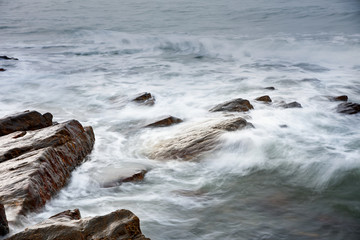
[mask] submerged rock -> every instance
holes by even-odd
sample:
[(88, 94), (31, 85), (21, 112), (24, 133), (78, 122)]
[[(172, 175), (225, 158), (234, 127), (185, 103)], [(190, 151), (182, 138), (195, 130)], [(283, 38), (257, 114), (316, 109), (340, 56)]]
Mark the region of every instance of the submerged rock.
[(299, 103), (295, 101), (294, 102), (281, 104), (280, 107), (287, 108), (302, 108), (302, 105)]
[[(16, 221), (19, 215), (38, 209), (43, 206), (46, 202), (66, 184), (72, 170), (82, 162), (87, 154), (91, 153), (95, 139), (92, 127), (83, 127), (76, 119), (62, 123), (46, 127), (40, 129), (14, 132), (4, 136), (0, 137), (0, 200), (6, 206), (8, 219), (10, 221)], [(31, 125), (30, 129), (37, 128), (44, 125), (33, 125), (28, 123), (28, 118), (25, 117), (26, 124), (22, 124), (18, 117), (14, 121), (15, 126), (26, 126), (25, 130)], [(51, 121), (50, 114), (39, 115), (35, 114), (39, 118), (43, 117), (47, 126)], [(15, 129), (15, 127), (11, 127), (11, 117), (1, 120), (10, 129)]]
[(0, 203), (0, 236), (3, 236), (8, 234), (9, 232), (9, 228), (8, 223), (5, 212), (5, 208), (4, 208), (3, 204)]
[(6, 69), (2, 68), (0, 68), (0, 72), (6, 71)]
[(255, 99), (256, 101), (260, 101), (268, 103), (273, 101), (271, 99), (268, 95), (264, 95), (266, 96), (262, 96)]
[(147, 169), (132, 168), (127, 167), (129, 168), (119, 169), (112, 169), (111, 171), (107, 171), (107, 175), (108, 175), (101, 185), (104, 188), (109, 188), (118, 186), (126, 182), (138, 182), (144, 180), (145, 174), (148, 172)]
[(347, 102), (348, 100), (348, 96), (344, 95), (340, 95), (342, 96), (335, 96), (337, 97), (331, 96), (327, 96), (327, 98), (331, 101), (342, 101)]
[(52, 125), (52, 118), (53, 118), (52, 114), (48, 113), (43, 114), (43, 115), (36, 111), (26, 111), (24, 112), (18, 113), (7, 117), (2, 119), (0, 119), (0, 136), (6, 135), (17, 131), (21, 131), (34, 130), (44, 128)]
[(221, 134), (227, 131), (233, 131), (245, 128), (246, 127), (253, 127), (253, 125), (242, 118), (238, 117), (239, 118), (230, 118), (218, 120), (219, 119), (214, 119), (199, 123), (189, 128), (181, 129), (177, 135), (171, 138), (159, 142), (153, 146), (148, 154), (150, 158), (162, 160), (173, 159), (192, 160), (201, 156), (202, 154), (214, 149), (219, 143), (219, 138)]
[(351, 114), (355, 114), (359, 112), (360, 112), (360, 104), (349, 102), (344, 102), (346, 103), (342, 103), (337, 106), (337, 111), (338, 113)]
[(0, 56), (0, 59), (7, 60), (18, 60), (18, 58), (11, 57), (5, 56)]
[(253, 107), (248, 100), (240, 98), (232, 100), (231, 100), (224, 103), (218, 105), (209, 110), (209, 111), (214, 112), (220, 111), (237, 112), (243, 112), (248, 111), (251, 109), (253, 109)]
[(166, 116), (168, 117), (161, 118), (161, 119), (154, 122), (145, 126), (146, 127), (164, 127), (179, 123), (183, 122), (184, 121), (180, 119), (172, 116)]
[(266, 87), (263, 89), (270, 90), (275, 90), (275, 87)]
[(145, 93), (141, 93), (137, 95), (137, 96), (132, 99), (133, 102), (135, 102), (147, 105), (154, 105), (155, 101), (155, 97), (150, 94), (152, 93), (143, 92)]
[(58, 214), (40, 223), (30, 227), (21, 232), (12, 236), (7, 240), (58, 240), (62, 239), (67, 240), (82, 240), (86, 239), (99, 240), (101, 239), (106, 240), (151, 240), (143, 235), (141, 231), (139, 218), (130, 211), (124, 209), (115, 211), (109, 214), (103, 216), (89, 217), (81, 219), (79, 210), (77, 209), (71, 211), (69, 210)]

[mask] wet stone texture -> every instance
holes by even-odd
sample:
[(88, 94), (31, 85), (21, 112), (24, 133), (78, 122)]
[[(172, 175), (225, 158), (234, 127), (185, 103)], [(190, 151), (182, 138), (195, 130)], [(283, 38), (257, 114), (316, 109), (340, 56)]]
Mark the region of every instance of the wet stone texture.
[(168, 117), (164, 117), (159, 120), (157, 120), (154, 122), (150, 124), (146, 125), (146, 127), (165, 127), (173, 125), (179, 123), (183, 122), (184, 121), (180, 119), (172, 116), (166, 116)]
[(348, 102), (346, 102), (338, 105), (337, 110), (338, 113), (349, 114), (355, 114), (360, 112), (360, 104)]
[(240, 98), (236, 99), (234, 99), (223, 103), (216, 106), (209, 110), (211, 112), (225, 111), (230, 112), (245, 112), (250, 110), (254, 108), (253, 107), (248, 100)]
[(30, 227), (21, 232), (12, 236), (7, 240), (61, 240), (101, 240), (99, 239), (108, 240), (151, 240), (143, 235), (141, 231), (139, 218), (130, 211), (124, 209), (115, 211), (109, 214), (103, 216), (89, 217), (81, 219), (80, 213), (78, 209), (73, 210), (68, 210), (58, 214), (40, 223)]
[[(83, 127), (77, 120), (71, 120), (60, 124), (47, 126), (50, 122), (50, 114), (46, 114), (42, 115), (36, 112), (27, 112), (35, 117), (31, 118), (27, 115), (15, 115), (0, 120), (2, 124), (0, 128), (2, 132), (7, 132), (16, 131), (0, 137), (0, 201), (4, 204), (9, 222), (16, 222), (19, 216), (38, 209), (43, 206), (46, 202), (66, 184), (72, 170), (77, 166), (83, 162), (85, 157), (91, 152), (95, 139), (94, 133), (92, 127)], [(11, 127), (10, 123), (13, 118), (15, 127)], [(24, 124), (19, 120), (25, 117)], [(27, 130), (36, 128), (38, 130)], [(31, 121), (35, 119), (40, 121)]]

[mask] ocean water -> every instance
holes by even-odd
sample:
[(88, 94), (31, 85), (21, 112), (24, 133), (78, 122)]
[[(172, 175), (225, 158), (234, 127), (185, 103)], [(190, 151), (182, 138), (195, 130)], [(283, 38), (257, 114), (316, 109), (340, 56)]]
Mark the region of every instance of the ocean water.
[[(337, 239), (358, 240), (360, 235), (360, 115), (342, 115), (336, 112), (337, 102), (331, 102), (325, 96), (348, 95), (350, 102), (360, 102), (360, 2), (356, 0), (314, 0), (310, 1), (278, 0), (226, 0), (222, 1), (156, 0), (122, 1), (70, 0), (66, 1), (44, 0), (0, 0), (0, 54), (19, 58), (19, 62), (0, 60), (0, 67), (8, 70), (0, 73), (0, 116), (29, 109), (52, 113), (58, 122), (75, 119), (94, 128), (96, 139), (94, 150), (85, 163), (74, 171), (68, 185), (39, 212), (30, 215), (19, 225), (13, 227), (13, 233), (64, 210), (79, 208), (83, 217), (104, 214), (123, 208), (131, 210), (140, 218), (143, 234), (153, 239)], [(157, 142), (175, 135), (183, 129), (210, 118), (222, 118), (224, 113), (209, 113), (209, 109), (219, 103), (238, 97), (250, 99), (255, 109), (247, 113), (233, 115), (245, 117), (255, 128), (227, 133), (221, 136), (221, 142), (215, 150), (207, 153), (199, 160), (187, 162), (176, 160), (161, 161), (147, 158), (146, 152)], [(127, 183), (111, 188), (101, 188), (101, 182), (128, 168), (145, 168), (149, 170), (142, 183)], [(162, 115), (171, 115), (184, 119), (184, 123), (161, 129), (141, 128), (147, 123)], [(147, 91), (157, 98), (154, 106), (137, 105), (129, 101), (135, 94)], [(302, 109), (284, 109), (276, 107), (281, 101), (302, 103)], [(274, 100), (268, 105), (253, 101), (257, 96), (268, 95)], [(271, 86), (275, 87), (274, 92), (263, 88)]]

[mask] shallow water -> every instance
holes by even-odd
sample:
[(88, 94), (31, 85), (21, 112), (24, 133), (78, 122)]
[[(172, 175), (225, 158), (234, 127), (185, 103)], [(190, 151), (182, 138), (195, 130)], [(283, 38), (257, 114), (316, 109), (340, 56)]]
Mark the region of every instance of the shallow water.
[[(94, 128), (96, 136), (95, 149), (86, 162), (75, 171), (68, 185), (38, 213), (30, 215), (15, 231), (21, 230), (26, 224), (37, 222), (66, 209), (79, 208), (83, 216), (105, 214), (119, 208), (129, 209), (139, 216), (143, 233), (153, 239), (356, 239), (360, 237), (360, 197), (359, 193), (360, 167), (360, 135), (358, 115), (339, 115), (335, 110), (338, 103), (328, 101), (325, 96), (349, 95), (349, 101), (360, 103), (360, 5), (358, 1), (236, 1), (232, 0), (197, 2), (183, 0), (171, 1), (83, 1), (0, 1), (0, 55), (18, 57), (20, 61), (0, 61), (0, 66), (8, 70), (0, 74), (0, 116), (31, 108), (52, 113), (59, 122), (74, 118)], [(209, 109), (217, 104), (238, 97), (250, 99), (255, 109), (246, 114), (238, 114), (254, 124), (255, 128), (223, 134), (218, 149), (208, 153), (198, 162), (162, 161), (147, 158), (146, 152), (157, 142), (174, 135), (183, 128), (208, 119), (222, 117), (223, 113), (209, 113)], [(142, 183), (127, 183), (114, 188), (101, 188), (101, 176), (114, 174), (111, 169), (144, 166), (150, 170)], [(184, 123), (169, 128), (155, 129), (144, 129), (140, 127), (160, 116), (168, 114), (184, 119)], [(129, 102), (132, 96), (144, 91), (151, 92), (157, 99), (153, 107), (139, 105)], [(302, 109), (283, 109), (275, 107), (282, 101), (302, 103)], [(252, 100), (267, 93), (274, 101), (269, 106)], [(264, 90), (268, 86), (274, 86), (276, 91)]]

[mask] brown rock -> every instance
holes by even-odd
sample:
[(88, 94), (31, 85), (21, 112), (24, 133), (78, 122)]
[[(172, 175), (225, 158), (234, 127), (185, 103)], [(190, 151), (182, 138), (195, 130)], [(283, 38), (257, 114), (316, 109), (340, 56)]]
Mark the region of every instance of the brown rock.
[(183, 122), (184, 121), (180, 119), (172, 116), (168, 116), (164, 118), (159, 119), (161, 120), (156, 121), (153, 123), (147, 125), (144, 127), (164, 127), (179, 123)]
[(6, 71), (6, 69), (2, 68), (0, 68), (0, 72)]
[(154, 105), (155, 101), (155, 97), (151, 95), (151, 93), (144, 92), (139, 94), (135, 97), (134, 97), (132, 101), (143, 104), (148, 105)]
[(360, 112), (360, 104), (349, 102), (344, 102), (346, 103), (342, 103), (337, 106), (337, 111), (338, 113), (351, 114), (355, 114), (359, 112)]
[(270, 90), (275, 90), (275, 88), (273, 87), (266, 87), (263, 89)]
[(220, 111), (237, 112), (241, 112), (248, 111), (251, 109), (253, 109), (253, 107), (248, 100), (240, 98), (238, 98), (218, 105), (208, 111), (215, 112)]
[(120, 185), (125, 182), (138, 182), (144, 180), (145, 174), (147, 173), (147, 169), (127, 168), (125, 169), (113, 169), (113, 171), (107, 172), (107, 173), (111, 179), (107, 179), (102, 185), (102, 187), (107, 188), (115, 187)]
[(25, 135), (19, 137), (19, 131), (0, 137), (0, 199), (7, 208), (8, 221), (16, 221), (19, 215), (35, 210), (41, 207), (56, 193), (66, 184), (72, 170), (82, 162), (87, 154), (91, 152), (95, 139), (93, 131), (91, 127), (83, 127), (77, 120), (72, 120), (60, 124), (32, 131), (27, 131)]
[(326, 97), (331, 101), (342, 101), (347, 102), (348, 100), (348, 96), (344, 95), (340, 95), (342, 96), (335, 96), (337, 97), (331, 96)]
[(128, 210), (122, 209), (103, 216), (90, 217), (77, 220), (70, 217), (66, 214), (61, 213), (42, 222), (26, 229), (23, 231), (12, 236), (7, 240), (85, 240), (83, 239), (92, 240), (151, 240), (143, 235), (140, 228), (140, 222), (138, 217)]
[(81, 219), (81, 215), (79, 209), (76, 209), (72, 210), (67, 210), (57, 214), (49, 218), (52, 219), (57, 219), (61, 218), (63, 219), (65, 218), (69, 220), (77, 220)]
[(40, 129), (46, 127), (51, 126), (52, 124), (52, 118), (53, 118), (52, 114), (48, 113), (43, 114), (43, 115), (36, 111), (27, 111), (19, 113), (7, 117), (2, 119), (0, 119), (0, 136), (6, 135), (17, 131), (23, 131)]
[(284, 108), (302, 108), (301, 104), (295, 101), (290, 103), (285, 103), (281, 105), (280, 106)]
[(9, 232), (8, 222), (6, 217), (5, 210), (3, 204), (0, 203), (0, 236), (3, 236), (8, 234)]
[(273, 101), (271, 99), (268, 95), (264, 95), (266, 96), (262, 96), (255, 99), (256, 101), (260, 101), (268, 103)]
[(0, 56), (0, 59), (7, 60), (17, 60), (19, 59), (11, 57), (5, 56)]
[(161, 141), (155, 144), (148, 154), (150, 158), (162, 160), (169, 159), (173, 159), (192, 160), (200, 157), (202, 154), (214, 149), (218, 145), (221, 134), (227, 131), (233, 131), (245, 128), (246, 127), (254, 127), (244, 119), (239, 117), (240, 118), (214, 119), (199, 123), (191, 127), (181, 129), (179, 133), (172, 138)]

